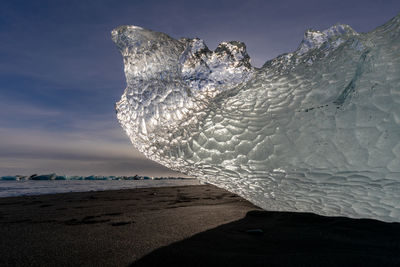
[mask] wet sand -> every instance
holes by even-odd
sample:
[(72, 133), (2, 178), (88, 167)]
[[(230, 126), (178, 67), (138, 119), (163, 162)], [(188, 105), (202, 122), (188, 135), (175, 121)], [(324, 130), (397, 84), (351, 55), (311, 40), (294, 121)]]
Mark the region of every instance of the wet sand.
[(72, 193), (22, 197), (0, 198), (0, 266), (165, 266), (169, 265), (182, 266), (211, 266), (216, 264), (222, 266), (400, 266), (400, 224), (338, 217), (326, 217), (305, 213), (270, 212), (261, 210), (238, 196), (210, 185), (196, 186), (133, 189), (98, 192)]

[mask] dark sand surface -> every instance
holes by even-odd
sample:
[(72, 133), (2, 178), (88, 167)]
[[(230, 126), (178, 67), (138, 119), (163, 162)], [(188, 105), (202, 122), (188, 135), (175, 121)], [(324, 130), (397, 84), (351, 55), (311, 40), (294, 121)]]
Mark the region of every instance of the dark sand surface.
[(98, 192), (72, 193), (0, 199), (0, 266), (187, 266), (270, 266), (400, 266), (400, 224), (368, 220), (351, 219), (338, 217), (324, 217), (312, 214), (262, 211), (243, 199), (228, 192), (210, 185), (198, 186), (135, 189)]

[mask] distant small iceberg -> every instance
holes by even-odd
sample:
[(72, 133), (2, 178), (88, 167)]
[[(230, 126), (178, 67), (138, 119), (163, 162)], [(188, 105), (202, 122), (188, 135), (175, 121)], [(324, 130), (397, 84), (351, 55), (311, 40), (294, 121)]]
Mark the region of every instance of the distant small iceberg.
[(40, 181), (63, 180), (94, 180), (92, 181), (101, 180), (179, 180), (194, 179), (196, 178), (173, 177), (160, 177), (142, 176), (138, 175), (130, 176), (100, 176), (96, 175), (84, 176), (77, 176), (57, 175), (58, 174), (54, 173), (49, 174), (35, 174), (28, 176), (21, 175), (9, 176), (1, 176), (0, 181), (26, 181), (30, 180), (35, 181)]

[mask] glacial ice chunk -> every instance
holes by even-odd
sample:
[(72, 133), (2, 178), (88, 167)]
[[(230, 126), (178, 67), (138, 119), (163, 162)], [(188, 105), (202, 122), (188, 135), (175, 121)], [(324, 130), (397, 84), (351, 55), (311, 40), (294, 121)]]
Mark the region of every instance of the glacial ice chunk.
[(121, 26), (112, 31), (112, 38), (123, 55), (127, 87), (116, 107), (118, 120), (136, 148), (149, 158), (170, 168), (231, 191), (268, 210), (310, 212), (323, 215), (371, 218), (386, 221), (400, 221), (400, 16), (396, 16), (386, 24), (368, 33), (359, 34), (347, 25), (338, 24), (324, 31), (307, 30), (298, 50), (266, 62), (262, 68), (252, 67), (244, 44), (236, 41), (221, 43), (214, 51), (210, 51), (202, 40), (185, 38), (177, 40), (165, 34), (133, 26)]

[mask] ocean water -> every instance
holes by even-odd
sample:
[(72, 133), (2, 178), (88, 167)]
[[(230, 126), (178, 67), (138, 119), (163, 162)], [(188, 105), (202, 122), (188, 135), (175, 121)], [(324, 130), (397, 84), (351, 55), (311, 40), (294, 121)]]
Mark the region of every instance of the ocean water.
[(9, 197), (35, 195), (61, 193), (76, 192), (101, 191), (109, 190), (130, 189), (139, 188), (160, 187), (177, 186), (200, 185), (200, 182), (196, 179), (165, 179), (161, 180), (44, 180), (40, 181), (34, 180), (30, 180), (18, 181), (14, 180), (6, 181), (4, 180), (0, 181), (0, 197)]

